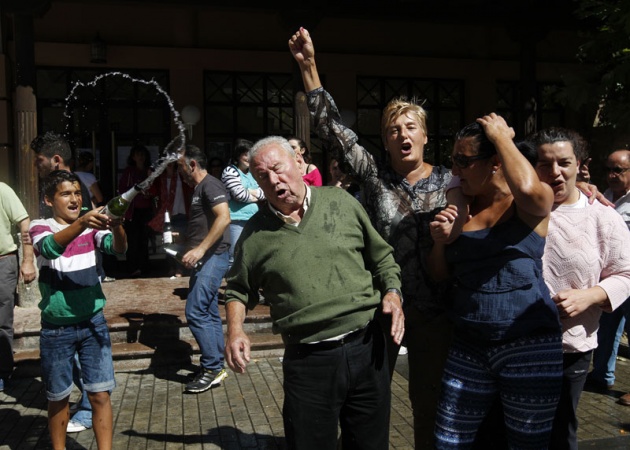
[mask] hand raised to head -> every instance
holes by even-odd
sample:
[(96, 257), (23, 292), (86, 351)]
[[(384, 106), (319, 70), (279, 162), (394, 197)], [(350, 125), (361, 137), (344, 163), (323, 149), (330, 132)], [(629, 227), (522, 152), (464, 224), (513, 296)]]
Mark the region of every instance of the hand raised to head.
[(477, 119), (477, 121), (483, 128), (489, 140), (494, 143), (501, 138), (506, 138), (512, 140), (515, 136), (515, 132), (513, 128), (508, 126), (504, 118), (493, 112), (487, 115)]

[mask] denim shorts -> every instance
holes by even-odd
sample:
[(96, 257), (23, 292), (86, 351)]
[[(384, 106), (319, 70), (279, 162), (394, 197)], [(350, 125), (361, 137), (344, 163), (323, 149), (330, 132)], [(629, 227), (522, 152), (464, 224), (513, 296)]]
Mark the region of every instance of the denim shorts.
[(89, 392), (97, 392), (112, 391), (115, 386), (115, 382), (110, 338), (105, 317), (101, 311), (88, 320), (75, 324), (59, 326), (42, 321), (42, 328), (40, 336), (40, 351), (42, 375), (48, 401), (59, 401), (69, 396), (73, 388), (73, 363), (75, 352), (78, 353), (81, 369), (81, 377), (83, 381), (85, 390)]

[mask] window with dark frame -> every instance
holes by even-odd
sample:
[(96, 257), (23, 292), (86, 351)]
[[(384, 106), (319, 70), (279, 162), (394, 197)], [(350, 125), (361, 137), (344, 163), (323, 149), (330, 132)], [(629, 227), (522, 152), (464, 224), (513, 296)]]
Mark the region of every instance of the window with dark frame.
[(233, 144), (237, 139), (242, 138), (254, 141), (266, 136), (273, 135), (286, 136), (294, 134), (294, 81), (291, 74), (282, 74), (205, 71), (204, 76), (204, 127), (206, 150), (210, 158), (218, 157), (227, 165)]
[[(135, 82), (131, 79), (153, 81), (165, 92), (169, 92), (169, 76), (167, 70), (150, 70), (126, 69), (120, 72), (130, 76), (117, 75), (117, 71), (74, 68), (61, 68), (39, 67), (37, 71), (37, 83), (36, 87), (38, 116), (38, 129), (41, 133), (51, 131), (65, 135), (76, 148), (93, 149), (98, 155), (101, 151), (104, 156), (95, 158), (96, 173), (105, 197), (112, 197), (116, 191), (117, 177), (125, 168), (124, 155), (115, 155), (110, 159), (112, 147), (128, 147), (139, 141), (146, 146), (155, 150), (154, 162), (158, 152), (164, 149), (174, 136), (171, 124), (173, 120), (167, 99), (154, 85)], [(102, 78), (97, 83), (93, 80), (106, 73), (113, 74)], [(106, 164), (98, 164), (103, 158), (107, 158)]]

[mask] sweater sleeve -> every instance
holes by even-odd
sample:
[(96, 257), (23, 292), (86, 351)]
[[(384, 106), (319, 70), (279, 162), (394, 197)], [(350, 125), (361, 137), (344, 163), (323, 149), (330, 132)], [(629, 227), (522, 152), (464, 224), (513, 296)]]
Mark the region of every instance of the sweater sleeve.
[(396, 263), (393, 254), (393, 249), (380, 235), (372, 225), (365, 211), (359, 203), (354, 200), (350, 203), (357, 203), (354, 206), (359, 219), (364, 229), (364, 258), (367, 268), (371, 272), (376, 286), (384, 296), (386, 289), (395, 288), (401, 291), (401, 274), (399, 265)]
[[(259, 300), (258, 288), (249, 264), (244, 256), (244, 252), (242, 249), (244, 238), (238, 240), (234, 254), (234, 260), (231, 268), (225, 277), (227, 284), (225, 291), (225, 302), (226, 304), (232, 301), (238, 301), (246, 305), (248, 309), (252, 309), (258, 304)], [(245, 237), (248, 232), (247, 227), (243, 230), (242, 236)]]
[[(630, 295), (630, 234), (622, 217), (618, 213), (608, 214), (610, 219), (608, 228), (609, 232), (607, 236), (600, 236), (601, 241), (600, 243), (602, 250), (600, 253), (603, 260), (599, 286), (606, 291), (613, 310), (620, 306)], [(600, 217), (606, 217), (603, 213)]]
[(66, 248), (58, 244), (54, 239), (54, 235), (51, 234), (46, 236), (42, 239), (38, 241), (37, 245), (38, 251), (44, 258), (50, 260), (55, 259), (61, 256), (64, 252)]
[(257, 200), (251, 196), (248, 190), (243, 186), (241, 178), (236, 168), (232, 165), (228, 165), (224, 170), (222, 174), (221, 180), (230, 194), (232, 199), (243, 203), (252, 203)]
[(35, 254), (40, 255), (44, 258), (49, 260), (57, 258), (63, 254), (65, 248), (57, 243), (54, 239), (54, 232), (45, 219), (38, 219), (31, 222), (29, 228), (29, 233), (33, 246)]

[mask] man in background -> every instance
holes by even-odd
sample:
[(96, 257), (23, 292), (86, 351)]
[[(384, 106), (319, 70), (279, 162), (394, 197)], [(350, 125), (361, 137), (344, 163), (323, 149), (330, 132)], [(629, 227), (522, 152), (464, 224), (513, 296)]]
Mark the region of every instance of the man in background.
[[(73, 152), (67, 140), (62, 136), (53, 132), (47, 132), (36, 137), (31, 143), (31, 148), (36, 154), (34, 163), (39, 175), (40, 179), (43, 179), (55, 170), (65, 170), (72, 173)], [(93, 209), (90, 190), (82, 183), (80, 183), (82, 196), (81, 216)], [(47, 206), (42, 195), (40, 202), (40, 216), (44, 218), (48, 218), (52, 217), (51, 207)]]
[(187, 145), (178, 162), (178, 168), (185, 182), (194, 187), (189, 214), (187, 233), (186, 252), (182, 258), (182, 263), (189, 269), (194, 269), (190, 279), (185, 311), (188, 325), (200, 348), (201, 354), (200, 362), (201, 370), (193, 380), (186, 385), (186, 393), (200, 393), (219, 385), (227, 376), (224, 366), (224, 340), (222, 322), (218, 307), (218, 295), (221, 282), (228, 269), (229, 261), (229, 240), (223, 237), (230, 223), (227, 191), (221, 181), (208, 173), (206, 155), (197, 146)]
[[(605, 391), (614, 389), (616, 359), (620, 340), (625, 327), (626, 331), (630, 333), (630, 302), (627, 301), (612, 313), (604, 313), (600, 320), (600, 327), (598, 331), (598, 346), (593, 353), (593, 368), (588, 377), (587, 385), (597, 390)], [(621, 215), (630, 230), (630, 150), (620, 149), (611, 153), (606, 161), (607, 182), (609, 187), (604, 193), (605, 198), (614, 203), (616, 211)], [(619, 403), (626, 406), (630, 406), (630, 392), (619, 398)]]
[[(13, 370), (14, 365), (13, 348), (13, 327), (16, 290), (18, 279), (22, 278), (25, 283), (29, 283), (33, 281), (36, 275), (33, 256), (33, 247), (28, 234), (30, 220), (27, 212), (12, 188), (4, 183), (0, 182), (0, 391), (4, 390)], [(18, 247), (13, 237), (15, 226), (19, 229), (22, 242), (23, 254), (22, 260), (18, 265)]]

